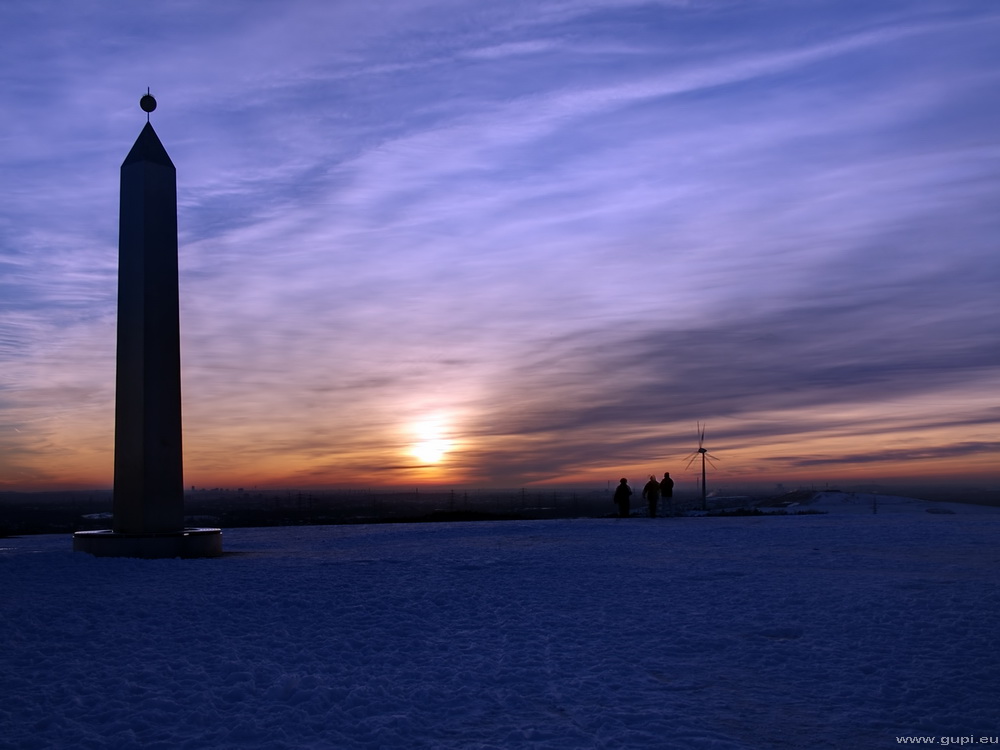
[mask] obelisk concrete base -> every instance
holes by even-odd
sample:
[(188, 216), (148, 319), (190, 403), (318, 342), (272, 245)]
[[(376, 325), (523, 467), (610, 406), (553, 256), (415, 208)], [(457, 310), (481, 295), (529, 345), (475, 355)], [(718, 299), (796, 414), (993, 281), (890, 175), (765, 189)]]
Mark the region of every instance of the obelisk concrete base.
[(198, 558), (217, 557), (223, 554), (221, 528), (186, 528), (179, 532), (165, 533), (132, 534), (115, 532), (111, 530), (81, 531), (73, 534), (73, 550), (87, 553), (100, 557), (127, 557), (149, 559), (174, 558)]

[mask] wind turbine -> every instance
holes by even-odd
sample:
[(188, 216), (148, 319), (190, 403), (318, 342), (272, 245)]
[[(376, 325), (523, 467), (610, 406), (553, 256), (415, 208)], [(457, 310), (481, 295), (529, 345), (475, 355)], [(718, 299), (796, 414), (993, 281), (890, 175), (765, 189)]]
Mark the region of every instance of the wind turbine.
[(687, 469), (695, 461), (700, 453), (701, 459), (701, 506), (702, 510), (707, 510), (706, 479), (706, 460), (715, 467), (714, 461), (718, 458), (709, 453), (708, 449), (704, 447), (705, 427), (699, 422), (697, 423), (698, 437), (698, 448), (689, 458), (686, 467)]

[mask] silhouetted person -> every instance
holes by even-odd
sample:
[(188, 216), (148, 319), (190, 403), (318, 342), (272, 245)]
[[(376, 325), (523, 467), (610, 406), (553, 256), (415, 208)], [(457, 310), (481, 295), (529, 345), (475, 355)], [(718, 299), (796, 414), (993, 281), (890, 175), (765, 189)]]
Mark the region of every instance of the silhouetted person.
[(614, 495), (614, 501), (618, 506), (619, 512), (619, 516), (624, 518), (630, 516), (630, 499), (632, 491), (627, 482), (627, 478), (622, 478), (619, 485), (616, 489)]
[(673, 504), (673, 492), (674, 482), (670, 477), (669, 472), (665, 472), (662, 479), (659, 484), (660, 488), (660, 494), (664, 500), (667, 507), (667, 513), (672, 516), (674, 511)]
[(642, 496), (646, 499), (648, 507), (648, 514), (650, 518), (656, 518), (657, 506), (660, 495), (660, 484), (656, 481), (655, 476), (650, 475), (649, 480), (644, 487), (642, 491)]

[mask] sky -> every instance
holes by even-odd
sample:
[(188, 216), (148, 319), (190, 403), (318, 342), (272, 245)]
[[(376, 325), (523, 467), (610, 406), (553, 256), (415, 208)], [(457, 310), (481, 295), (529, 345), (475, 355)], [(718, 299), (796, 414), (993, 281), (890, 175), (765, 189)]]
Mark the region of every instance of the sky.
[(149, 2), (12, 0), (0, 7), (0, 489), (106, 488), (112, 484), (119, 167), (147, 119), (137, 103), (148, 87), (159, 103), (150, 120), (177, 168), (185, 469), (187, 486), (296, 487), (584, 485), (671, 472), (681, 488), (696, 482), (699, 422), (716, 461), (708, 485), (904, 480), (999, 483), (1000, 472), (1000, 6), (979, 0), (759, 0), (540, 0), (493, 3), (463, 0)]

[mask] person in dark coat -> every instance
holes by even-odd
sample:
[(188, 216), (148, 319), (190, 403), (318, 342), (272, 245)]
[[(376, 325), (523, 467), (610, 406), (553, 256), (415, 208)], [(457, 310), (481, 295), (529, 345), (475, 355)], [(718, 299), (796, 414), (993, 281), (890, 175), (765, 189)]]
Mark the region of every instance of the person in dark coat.
[(664, 500), (667, 507), (667, 511), (668, 515), (673, 515), (673, 492), (674, 482), (670, 477), (669, 472), (664, 472), (663, 479), (659, 482), (660, 490), (660, 494)]
[(656, 481), (655, 476), (650, 475), (649, 480), (644, 487), (642, 491), (642, 496), (646, 499), (648, 507), (648, 514), (650, 518), (655, 518), (657, 513), (657, 506), (660, 495), (660, 484)]
[(618, 506), (619, 512), (619, 516), (624, 518), (629, 517), (630, 511), (630, 499), (632, 491), (627, 482), (627, 478), (622, 478), (619, 485), (616, 489), (614, 495), (614, 501)]

